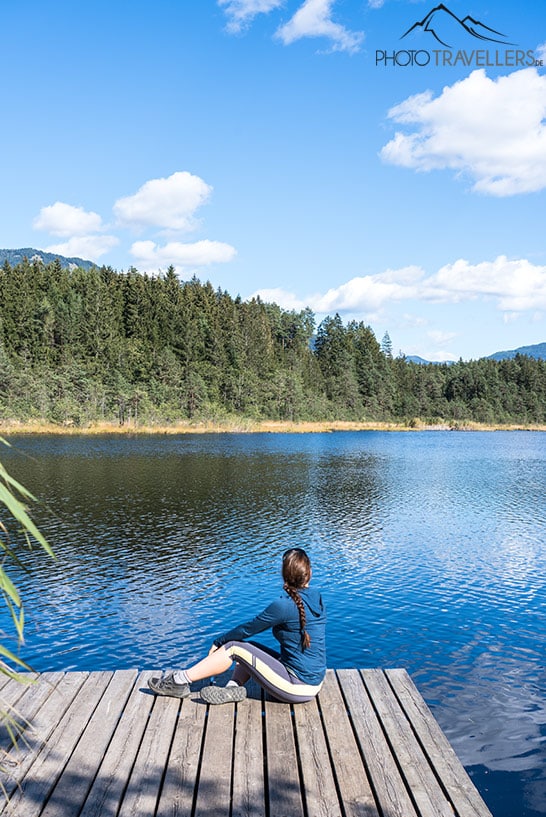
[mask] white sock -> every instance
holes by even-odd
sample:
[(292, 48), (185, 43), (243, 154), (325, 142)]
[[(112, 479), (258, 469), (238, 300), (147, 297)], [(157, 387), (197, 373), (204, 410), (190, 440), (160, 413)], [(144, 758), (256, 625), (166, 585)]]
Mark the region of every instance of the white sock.
[(231, 679), (230, 679), (226, 685), (226, 687), (240, 686), (235, 680)]
[(175, 683), (180, 684), (190, 684), (192, 683), (186, 674), (186, 670), (178, 670), (173, 673)]

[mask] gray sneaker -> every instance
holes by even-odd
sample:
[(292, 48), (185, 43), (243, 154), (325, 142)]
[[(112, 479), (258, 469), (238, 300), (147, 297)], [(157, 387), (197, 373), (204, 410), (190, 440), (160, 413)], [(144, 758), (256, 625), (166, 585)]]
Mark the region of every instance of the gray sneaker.
[(152, 678), (148, 680), (148, 687), (157, 695), (168, 696), (180, 698), (187, 698), (191, 693), (189, 685), (185, 683), (180, 684), (175, 681), (173, 673), (170, 673), (161, 678)]
[(234, 702), (240, 702), (246, 698), (247, 692), (245, 686), (232, 686), (224, 687), (212, 685), (204, 687), (200, 691), (200, 698), (206, 702), (213, 705)]

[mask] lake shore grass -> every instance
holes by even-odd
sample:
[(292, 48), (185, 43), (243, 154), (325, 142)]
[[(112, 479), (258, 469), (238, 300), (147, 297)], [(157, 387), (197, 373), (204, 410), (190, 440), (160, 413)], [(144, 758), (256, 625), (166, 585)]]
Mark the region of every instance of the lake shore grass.
[(452, 421), (439, 420), (432, 422), (427, 422), (418, 418), (413, 418), (407, 422), (381, 421), (349, 421), (335, 420), (313, 421), (290, 421), (256, 420), (245, 418), (233, 418), (224, 421), (184, 420), (167, 424), (162, 423), (152, 424), (128, 422), (122, 425), (112, 422), (100, 422), (78, 425), (56, 424), (40, 420), (24, 422), (12, 420), (0, 420), (0, 435), (7, 437), (11, 435), (60, 435), (64, 436), (81, 435), (167, 435), (239, 433), (320, 433), (350, 431), (401, 431), (405, 432), (418, 431), (520, 431), (546, 431), (546, 425), (530, 424), (485, 424), (472, 421)]

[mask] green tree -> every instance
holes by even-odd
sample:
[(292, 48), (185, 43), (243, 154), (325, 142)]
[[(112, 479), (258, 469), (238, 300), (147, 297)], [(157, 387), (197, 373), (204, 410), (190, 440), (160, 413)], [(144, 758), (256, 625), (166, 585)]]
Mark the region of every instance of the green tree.
[(319, 326), (316, 339), (315, 348), (320, 367), (323, 374), (327, 395), (332, 403), (335, 415), (343, 417), (357, 417), (362, 407), (362, 402), (360, 398), (354, 362), (352, 329), (344, 327), (338, 313), (333, 318), (329, 316), (323, 320)]
[(381, 346), (381, 350), (386, 357), (392, 359), (393, 355), (392, 348), (392, 342), (388, 331), (386, 331), (382, 339)]
[(491, 422), (546, 422), (546, 362), (521, 355), (507, 361), (484, 360), (421, 366), (393, 356), (388, 331), (379, 345), (371, 328), (353, 320), (345, 327), (339, 315), (326, 317), (316, 331), (312, 310), (286, 310), (258, 298), (245, 302), (196, 279), (181, 281), (171, 266), (163, 276), (149, 277), (133, 268), (120, 274), (109, 267), (66, 270), (57, 262), (50, 264), (26, 260), (12, 267), (7, 262), (0, 270), (0, 416), (7, 419), (43, 419), (62, 424), (82, 424), (98, 420), (171, 422), (181, 418), (235, 415), (298, 419), (411, 419), (416, 418), (479, 419)]

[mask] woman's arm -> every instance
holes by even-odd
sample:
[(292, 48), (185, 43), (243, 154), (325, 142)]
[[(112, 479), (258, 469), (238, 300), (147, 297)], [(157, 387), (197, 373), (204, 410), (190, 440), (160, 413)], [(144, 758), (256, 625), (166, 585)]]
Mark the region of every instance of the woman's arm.
[(243, 641), (278, 624), (282, 623), (286, 620), (287, 615), (290, 611), (290, 607), (285, 603), (290, 600), (281, 598), (272, 603), (257, 616), (249, 621), (235, 627), (218, 637), (214, 640), (213, 645), (216, 648), (230, 641)]

